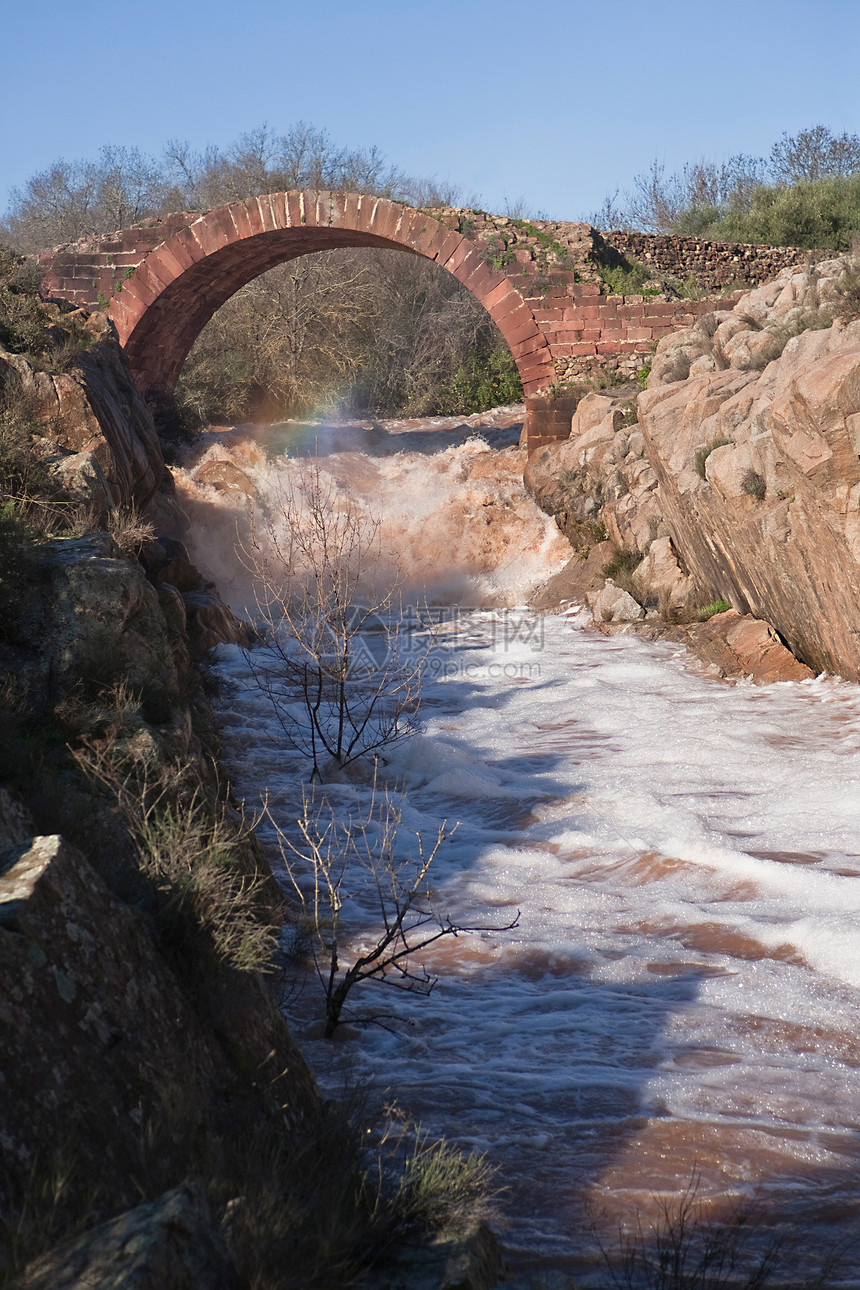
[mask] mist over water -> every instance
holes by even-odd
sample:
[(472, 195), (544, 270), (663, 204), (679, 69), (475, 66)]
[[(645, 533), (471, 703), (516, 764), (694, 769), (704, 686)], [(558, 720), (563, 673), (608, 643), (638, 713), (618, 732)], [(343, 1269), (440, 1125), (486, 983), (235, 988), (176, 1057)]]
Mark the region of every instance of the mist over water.
[[(505, 924), (520, 910), (517, 929), (446, 940), (423, 958), (440, 981), (427, 1000), (368, 985), (354, 1006), (385, 1011), (389, 1028), (362, 1028), (337, 1045), (313, 1040), (321, 1010), (318, 986), (310, 977), (290, 1000), (289, 1017), (323, 1086), (335, 1090), (345, 1068), (381, 1102), (389, 1092), (432, 1133), (488, 1153), (501, 1170), (504, 1235), (514, 1267), (563, 1269), (587, 1286), (603, 1286), (587, 1212), (605, 1235), (701, 1175), (700, 1191), (718, 1215), (759, 1194), (772, 1223), (789, 1225), (818, 1251), (857, 1226), (860, 1100), (860, 687), (830, 679), (760, 688), (708, 679), (677, 646), (591, 632), (578, 608), (540, 618), (517, 606), (570, 556), (570, 549), (522, 491), (523, 455), (503, 439), (517, 432), (425, 422), (417, 426), (227, 432), (212, 437), (178, 486), (197, 538), (193, 556), (242, 610), (253, 594), (233, 547), (239, 527), (316, 440), (321, 464), (344, 490), (381, 517), (386, 566), (417, 599), (472, 606), (449, 618), (425, 676), (421, 732), (389, 752), (383, 774), (401, 791), (405, 822), (432, 838), (441, 819), (461, 823), (437, 859), (434, 883), (440, 907), (462, 922)], [(288, 815), (308, 770), (280, 741), (240, 649), (218, 649), (219, 713), (235, 791), (253, 806), (263, 785)], [(359, 809), (369, 790), (359, 777), (332, 786), (331, 799), (346, 813)], [(373, 911), (357, 903), (351, 914), (354, 948), (372, 943)]]
[(254, 602), (246, 564), (236, 553), (237, 530), (242, 541), (255, 514), (270, 511), (288, 480), (317, 463), (332, 482), (334, 505), (340, 497), (380, 520), (379, 550), (372, 575), (397, 586), (402, 600), (429, 604), (511, 605), (525, 600), (529, 592), (566, 563), (571, 554), (568, 542), (528, 498), (522, 485), (523, 453), (516, 447), (522, 427), (522, 410), (474, 417), (464, 423), (453, 418), (431, 418), (410, 422), (352, 423), (342, 426), (290, 423), (272, 427), (246, 427), (207, 435), (188, 469), (176, 472), (178, 497), (191, 522), (191, 555), (200, 568), (216, 579), (222, 594), (239, 613)]

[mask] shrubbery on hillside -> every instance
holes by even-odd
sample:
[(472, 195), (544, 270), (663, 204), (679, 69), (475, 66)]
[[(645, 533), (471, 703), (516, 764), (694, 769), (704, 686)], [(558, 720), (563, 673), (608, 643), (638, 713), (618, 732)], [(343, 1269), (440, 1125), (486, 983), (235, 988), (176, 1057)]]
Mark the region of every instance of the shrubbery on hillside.
[(773, 146), (768, 158), (737, 155), (724, 162), (696, 161), (671, 174), (656, 160), (648, 171), (635, 176), (632, 188), (619, 204), (617, 197), (606, 202), (596, 218), (650, 231), (719, 241), (799, 246), (814, 249), (846, 249), (860, 226), (860, 135), (838, 134), (819, 124), (791, 136), (784, 134)]

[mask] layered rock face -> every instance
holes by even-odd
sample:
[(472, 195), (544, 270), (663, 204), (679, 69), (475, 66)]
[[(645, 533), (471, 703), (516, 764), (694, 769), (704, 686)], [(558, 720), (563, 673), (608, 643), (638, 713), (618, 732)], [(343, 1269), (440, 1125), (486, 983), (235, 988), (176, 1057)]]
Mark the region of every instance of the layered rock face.
[(773, 282), (745, 294), (731, 310), (719, 311), (658, 344), (646, 392), (590, 395), (577, 406), (568, 442), (541, 450), (529, 464), (525, 480), (541, 505), (553, 513), (585, 562), (597, 544), (630, 553), (628, 587), (641, 602), (678, 610), (722, 597), (738, 611), (770, 622), (798, 657), (812, 668), (860, 680), (860, 321), (845, 323), (853, 266), (836, 259), (803, 271), (786, 270)]
[(782, 274), (775, 282), (747, 294), (727, 316), (715, 315), (716, 327), (710, 340), (701, 327), (668, 339), (658, 350), (648, 390), (639, 398), (638, 416), (647, 455), (657, 480), (662, 519), (683, 561), (703, 587), (773, 624), (797, 655), (817, 671), (829, 671), (860, 680), (860, 322), (827, 324), (830, 310), (842, 307), (836, 289), (844, 272), (840, 262), (830, 262), (811, 272)]
[[(216, 1029), (206, 1025), (162, 955), (142, 914), (115, 899), (82, 853), (57, 836), (29, 838), (0, 858), (0, 965), (6, 986), (0, 1004), (0, 1029), (3, 1051), (0, 1132), (8, 1174), (13, 1178), (37, 1164), (49, 1170), (54, 1155), (73, 1149), (77, 1175), (110, 1192), (112, 1203), (136, 1199), (135, 1180), (143, 1174), (147, 1131), (167, 1100), (180, 1100), (184, 1135), (203, 1144), (217, 1122), (240, 1112), (241, 1081)], [(311, 1079), (272, 1003), (254, 980), (243, 984), (246, 1005), (267, 1019), (267, 1034), (259, 1046), (248, 1042), (247, 1053), (261, 1061), (254, 1110), (276, 1125), (285, 1111), (297, 1124), (315, 1106)], [(248, 1038), (233, 1032), (234, 1044)]]
[[(132, 503), (141, 510), (153, 499), (164, 478), (164, 459), (151, 415), (132, 378), (112, 325), (104, 314), (79, 311), (57, 317), (67, 326), (71, 318), (88, 345), (66, 372), (37, 371), (23, 356), (0, 349), (0, 388), (10, 383), (32, 399), (35, 413), (55, 447), (53, 469), (74, 498), (90, 503), (98, 514)], [(56, 306), (43, 305), (46, 315)]]
[[(142, 805), (159, 802), (159, 784), (180, 783), (172, 800), (223, 826), (224, 862), (236, 876), (229, 894), (252, 893), (254, 918), (264, 929), (282, 914), (281, 892), (255, 841), (238, 824), (216, 772), (214, 720), (192, 659), (220, 639), (240, 639), (244, 631), (174, 539), (145, 541), (138, 559), (101, 528), (79, 536), (23, 538), (13, 531), (0, 570), (0, 1053), (0, 1281), (25, 1257), (83, 1218), (94, 1223), (199, 1172), (211, 1194), (236, 1173), (237, 1144), (298, 1142), (320, 1109), (318, 1095), (263, 976), (222, 954), (200, 920), (174, 921), (181, 881), (174, 875), (171, 898), (125, 826), (119, 784), (134, 781)], [(165, 469), (154, 425), (105, 318), (64, 315), (53, 328), (51, 306), (40, 306), (55, 343), (43, 371), (20, 355), (0, 350), (0, 387), (25, 425), (35, 426), (40, 461), (62, 480), (64, 497), (91, 527), (122, 507), (166, 509)], [(183, 1190), (108, 1232), (96, 1251), (87, 1241), (34, 1273), (34, 1285), (229, 1285), (215, 1215)], [(84, 779), (67, 748), (104, 750), (118, 780)], [(70, 331), (78, 348), (66, 372), (59, 348)], [(205, 1280), (201, 1250), (213, 1265)], [(196, 855), (186, 865), (189, 884)]]

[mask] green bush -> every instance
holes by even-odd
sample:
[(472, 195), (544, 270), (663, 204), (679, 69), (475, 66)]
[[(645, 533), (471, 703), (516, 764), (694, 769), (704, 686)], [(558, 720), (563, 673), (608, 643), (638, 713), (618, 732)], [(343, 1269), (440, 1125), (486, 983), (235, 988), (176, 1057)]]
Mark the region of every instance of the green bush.
[(730, 209), (712, 226), (709, 235), (719, 240), (803, 247), (813, 249), (832, 248), (840, 251), (850, 246), (852, 233), (860, 228), (860, 173), (846, 177), (835, 177), (791, 185), (761, 185), (755, 189), (748, 210)]
[(9, 352), (36, 356), (46, 354), (51, 347), (51, 337), (45, 325), (45, 317), (40, 307), (39, 290), (40, 280), (38, 272), (33, 264), (7, 247), (0, 246), (0, 343)]
[(520, 402), (523, 397), (522, 385), (515, 361), (508, 350), (496, 350), (484, 356), (477, 349), (473, 349), (466, 362), (459, 367), (456, 373), (442, 383), (433, 403), (433, 413), (437, 415), (465, 415), (486, 410), (500, 405)]
[(624, 296), (639, 294), (659, 294), (658, 289), (654, 288), (649, 291), (644, 291), (644, 284), (652, 275), (648, 269), (638, 261), (629, 257), (624, 264), (612, 267), (598, 266), (598, 274), (604, 286), (610, 293)]

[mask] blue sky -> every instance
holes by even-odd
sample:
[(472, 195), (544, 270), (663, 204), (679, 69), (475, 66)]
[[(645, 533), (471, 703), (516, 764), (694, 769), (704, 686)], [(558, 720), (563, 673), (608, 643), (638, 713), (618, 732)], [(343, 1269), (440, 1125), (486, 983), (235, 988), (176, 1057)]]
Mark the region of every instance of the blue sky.
[(252, 0), (147, 0), (146, 5), (114, 0), (42, 0), (37, 4), (18, 1), (4, 17), (4, 111), (0, 134), (0, 211), (5, 211), (11, 189), (54, 160), (94, 156), (105, 143), (132, 145), (157, 153), (168, 138), (224, 144), (265, 121), (280, 132), (300, 118), (329, 131), (335, 142), (355, 147), (376, 144), (400, 169), (455, 181), (491, 210), (523, 197), (530, 212), (571, 219), (585, 215), (657, 158), (672, 168), (696, 157), (724, 158), (736, 152), (765, 153), (777, 136), (817, 123), (860, 133), (857, 60), (860, 47), (860, 0), (714, 0), (704, 5), (676, 0), (588, 0), (438, 0), (417, 4), (404, 0)]

